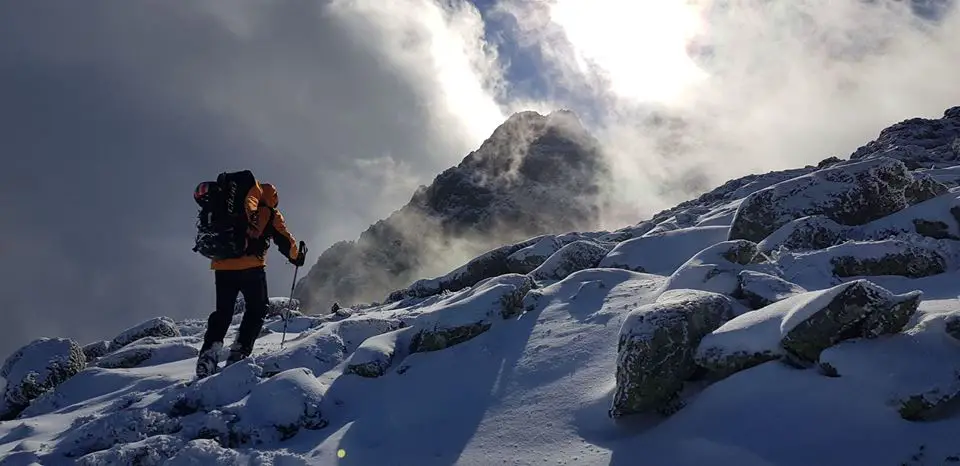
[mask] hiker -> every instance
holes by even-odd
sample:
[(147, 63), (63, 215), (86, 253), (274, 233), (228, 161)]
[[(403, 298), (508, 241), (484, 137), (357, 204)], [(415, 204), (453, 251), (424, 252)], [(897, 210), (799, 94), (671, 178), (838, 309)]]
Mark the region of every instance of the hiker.
[[(209, 316), (203, 343), (197, 361), (196, 374), (199, 379), (216, 372), (224, 337), (233, 318), (238, 292), (244, 295), (245, 311), (235, 340), (230, 347), (227, 366), (250, 355), (255, 341), (261, 332), (268, 305), (267, 279), (265, 274), (266, 254), (271, 239), (289, 262), (298, 267), (302, 266), (305, 260), (306, 246), (302, 240), (297, 244), (293, 235), (288, 232), (283, 216), (278, 209), (278, 193), (273, 185), (257, 181), (249, 171), (240, 172), (247, 177), (251, 186), (242, 197), (243, 215), (239, 223), (246, 226), (244, 238), (233, 240), (238, 244), (243, 240), (242, 253), (218, 254), (208, 251), (222, 251), (231, 249), (226, 246), (208, 244), (213, 240), (201, 240), (202, 234), (198, 236), (198, 246), (194, 248), (211, 259), (210, 268), (215, 271), (216, 309)], [(205, 192), (211, 185), (218, 189), (225, 189), (207, 181), (207, 187), (198, 186), (198, 192)], [(238, 185), (246, 187), (242, 182), (232, 182), (234, 187)], [(233, 251), (239, 251), (242, 246), (234, 246)], [(229, 193), (237, 196), (234, 190)]]

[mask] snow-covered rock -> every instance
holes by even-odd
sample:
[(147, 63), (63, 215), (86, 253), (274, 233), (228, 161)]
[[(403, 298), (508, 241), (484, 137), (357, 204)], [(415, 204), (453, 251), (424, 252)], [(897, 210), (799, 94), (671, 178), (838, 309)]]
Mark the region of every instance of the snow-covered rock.
[(955, 190), (909, 207), (895, 213), (862, 226), (858, 232), (858, 237), (864, 239), (884, 239), (888, 237), (903, 234), (916, 234), (937, 239), (960, 239), (960, 200)]
[(734, 295), (740, 286), (738, 275), (747, 265), (763, 262), (770, 259), (758, 251), (755, 243), (745, 240), (734, 240), (721, 242), (708, 247), (698, 253), (681, 265), (669, 278), (663, 290), (684, 289), (696, 289), (730, 295)]
[(496, 321), (512, 317), (520, 313), (524, 296), (534, 287), (533, 281), (529, 276), (517, 274), (506, 274), (485, 281), (466, 291), (451, 296), (434, 304), (417, 317), (412, 325), (416, 327), (412, 337), (410, 349), (411, 353), (441, 350), (471, 339), (487, 331)]
[(208, 412), (219, 409), (240, 400), (249, 394), (253, 387), (260, 383), (263, 369), (248, 358), (227, 366), (217, 373), (199, 380), (184, 388), (175, 388), (171, 390), (151, 405), (153, 409), (168, 413), (174, 416), (182, 416), (199, 411)]
[(783, 248), (799, 251), (823, 249), (843, 242), (855, 231), (852, 227), (842, 225), (823, 215), (812, 215), (795, 219), (785, 224), (773, 232), (758, 244), (759, 251), (767, 253)]
[(697, 367), (694, 360), (694, 354), (701, 339), (734, 316), (730, 298), (719, 294), (695, 290), (673, 290), (661, 295), (656, 302), (630, 312), (622, 324), (618, 341), (618, 354), (616, 376), (616, 389), (609, 415), (616, 417), (656, 409), (669, 409), (669, 405), (681, 390), (685, 381), (695, 374)]
[(782, 226), (795, 219), (820, 214), (842, 225), (861, 225), (891, 214), (911, 205), (946, 193), (946, 186), (932, 181), (921, 183), (900, 160), (882, 157), (855, 163), (835, 166), (782, 182), (751, 194), (740, 205), (730, 230), (729, 239), (745, 239), (757, 242), (761, 241)]
[(401, 348), (409, 345), (412, 335), (413, 327), (406, 327), (365, 339), (351, 355), (347, 362), (347, 372), (356, 374), (363, 377), (373, 378), (382, 376), (391, 365)]
[(50, 338), (44, 337), (35, 340), (20, 348), (6, 359), (0, 371), (0, 376), (6, 382), (0, 406), (0, 420), (7, 420), (15, 417), (34, 400), (81, 371), (86, 367), (86, 358), (81, 347), (74, 340), (63, 338)]
[(862, 277), (899, 275), (914, 278), (926, 277), (944, 273), (953, 263), (952, 245), (942, 240), (936, 240), (915, 235), (903, 235), (880, 241), (852, 241), (818, 251), (780, 254), (776, 261), (786, 279), (799, 284), (822, 282), (824, 277)]
[(116, 445), (106, 450), (97, 451), (83, 456), (77, 459), (75, 464), (79, 466), (124, 466), (128, 465), (147, 466), (161, 466), (168, 463), (165, 462), (182, 449), (186, 442), (180, 437), (173, 435), (157, 435), (135, 442)]
[(110, 340), (101, 340), (99, 341), (92, 342), (82, 347), (82, 350), (85, 356), (87, 363), (90, 363), (107, 354), (110, 350)]
[(541, 265), (541, 264), (566, 244), (556, 236), (550, 235), (542, 238), (535, 243), (518, 250), (505, 258), (507, 270), (511, 273), (527, 274), (531, 272)]
[(690, 257), (709, 246), (726, 240), (729, 230), (728, 226), (709, 226), (685, 228), (654, 234), (650, 234), (627, 240), (615, 246), (598, 264), (598, 268), (620, 268), (632, 271), (668, 275), (673, 273)]
[(595, 242), (587, 240), (578, 240), (563, 246), (528, 275), (539, 281), (560, 280), (577, 271), (596, 267), (610, 250)]
[(330, 324), (329, 330), (337, 333), (340, 337), (345, 347), (346, 351), (351, 352), (355, 350), (365, 341), (375, 336), (390, 332), (407, 326), (407, 324), (401, 319), (385, 317), (374, 315), (364, 315), (360, 314), (351, 318), (346, 319)]
[(76, 458), (95, 452), (109, 449), (117, 444), (128, 444), (141, 441), (154, 436), (174, 434), (180, 430), (180, 424), (178, 420), (162, 413), (143, 408), (129, 408), (113, 412), (81, 424), (73, 429), (58, 442), (57, 453), (70, 458)]
[(754, 309), (759, 309), (792, 296), (806, 292), (807, 290), (797, 285), (772, 275), (756, 271), (744, 270), (738, 274), (739, 288), (733, 297), (744, 300)]
[(178, 326), (171, 318), (163, 316), (151, 319), (129, 328), (123, 331), (112, 340), (110, 347), (110, 351), (116, 351), (125, 346), (141, 338), (148, 337), (155, 337), (160, 338), (181, 336)]
[(944, 111), (943, 117), (938, 119), (910, 118), (883, 129), (876, 139), (860, 147), (850, 156), (851, 160), (873, 159), (880, 157), (896, 158), (914, 168), (941, 163), (956, 163), (960, 156), (960, 107), (953, 107)]
[(280, 373), (257, 384), (246, 398), (226, 409), (239, 418), (230, 427), (231, 446), (254, 445), (277, 442), (291, 438), (303, 429), (316, 430), (328, 425), (321, 412), (324, 388), (308, 368), (293, 368)]
[(146, 337), (139, 340), (101, 358), (96, 362), (96, 366), (106, 368), (131, 368), (162, 364), (196, 357), (200, 353), (196, 345), (203, 341), (197, 337), (182, 337), (166, 338)]
[(386, 300), (387, 304), (407, 298), (420, 298), (435, 295), (445, 291), (455, 292), (475, 285), (483, 280), (510, 273), (507, 258), (512, 254), (536, 243), (540, 239), (532, 239), (518, 243), (497, 248), (487, 252), (473, 259), (442, 277), (431, 279), (422, 279), (415, 282), (408, 288), (391, 293)]
[(347, 349), (340, 335), (326, 328), (320, 328), (305, 333), (294, 339), (289, 341), (283, 349), (260, 357), (257, 362), (261, 365), (265, 376), (271, 376), (289, 370), (297, 368), (306, 368), (317, 374), (321, 374), (343, 362), (347, 355)]
[(773, 360), (788, 357), (791, 363), (805, 367), (815, 363), (823, 350), (843, 340), (854, 338), (872, 338), (901, 331), (918, 308), (921, 292), (895, 294), (866, 280), (858, 280), (827, 289), (798, 294), (760, 309), (740, 315), (730, 320), (703, 338), (696, 352), (696, 363), (711, 371), (715, 376), (722, 377)]

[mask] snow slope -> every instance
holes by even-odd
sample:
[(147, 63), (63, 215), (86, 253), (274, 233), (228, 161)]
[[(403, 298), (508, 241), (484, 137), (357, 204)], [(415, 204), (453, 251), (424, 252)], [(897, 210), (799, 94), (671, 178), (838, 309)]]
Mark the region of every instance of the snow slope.
[[(177, 322), (161, 317), (87, 346), (85, 366), (60, 377), (41, 377), (77, 355), (81, 346), (40, 342), (4, 363), (5, 391), (30, 402), (19, 414), (0, 422), (0, 464), (163, 465), (240, 464), (275, 465), (852, 465), (935, 465), (960, 463), (960, 272), (959, 220), (950, 215), (953, 200), (918, 202), (866, 225), (845, 225), (827, 244), (793, 249), (783, 245), (769, 249), (743, 239), (729, 241), (726, 235), (744, 198), (824, 168), (844, 169), (839, 159), (813, 167), (738, 179), (650, 220), (615, 231), (540, 238), (519, 246), (540, 245), (521, 255), (526, 272), (506, 272), (520, 246), (479, 257), (468, 281), (455, 286), (422, 286), (382, 304), (354, 306), (326, 316), (294, 315), (284, 336), (281, 317), (270, 317), (251, 357), (199, 382), (192, 375), (204, 319)], [(651, 403), (646, 387), (683, 386), (657, 409), (611, 417), (615, 392)], [(718, 354), (751, 359), (732, 370), (717, 371), (704, 357)], [(935, 219), (946, 226), (909, 231), (914, 219)], [(941, 171), (959, 168), (940, 148), (935, 155)], [(635, 345), (637, 323), (644, 322), (643, 345)]]

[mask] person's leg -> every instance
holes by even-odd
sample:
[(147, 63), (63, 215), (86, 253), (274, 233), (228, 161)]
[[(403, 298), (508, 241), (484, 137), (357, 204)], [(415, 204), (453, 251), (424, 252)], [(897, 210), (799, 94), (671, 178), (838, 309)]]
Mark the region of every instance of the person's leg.
[(215, 271), (216, 305), (215, 311), (209, 315), (203, 343), (198, 358), (196, 371), (198, 377), (203, 377), (212, 373), (215, 369), (219, 360), (218, 356), (233, 316), (234, 307), (238, 293), (240, 292), (241, 276), (238, 271)]
[(240, 290), (244, 297), (246, 308), (234, 343), (231, 347), (231, 353), (229, 359), (231, 363), (248, 356), (252, 353), (253, 346), (261, 331), (268, 306), (268, 298), (267, 282), (264, 268), (245, 270)]

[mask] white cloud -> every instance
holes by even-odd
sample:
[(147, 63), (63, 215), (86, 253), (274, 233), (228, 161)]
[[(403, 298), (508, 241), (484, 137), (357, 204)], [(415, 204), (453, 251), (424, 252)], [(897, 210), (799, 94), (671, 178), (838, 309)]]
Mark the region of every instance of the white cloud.
[(386, 2), (375, 0), (335, 0), (329, 9), (336, 18), (349, 26), (354, 38), (364, 43), (382, 59), (395, 68), (397, 73), (418, 93), (429, 112), (432, 124), (430, 137), (442, 139), (465, 152), (478, 146), (506, 116), (496, 103), (496, 98), (503, 86), (496, 53), (484, 40), (484, 22), (473, 4), (456, 0), (439, 3), (428, 0), (413, 0), (401, 2)]
[(501, 0), (500, 10), (516, 17), (519, 42), (538, 46), (555, 71), (553, 84), (577, 90), (597, 102), (600, 116), (595, 129), (617, 165), (614, 196), (634, 206), (621, 205), (610, 222), (636, 221), (655, 210), (668, 207), (736, 176), (813, 163), (833, 155), (844, 157), (891, 123), (915, 116), (939, 117), (944, 109), (960, 103), (960, 64), (960, 17), (954, 9), (937, 24), (925, 23), (909, 12), (908, 2), (889, 1), (865, 2), (825, 0), (774, 2), (759, 0), (621, 0), (586, 1), (578, 0)]

